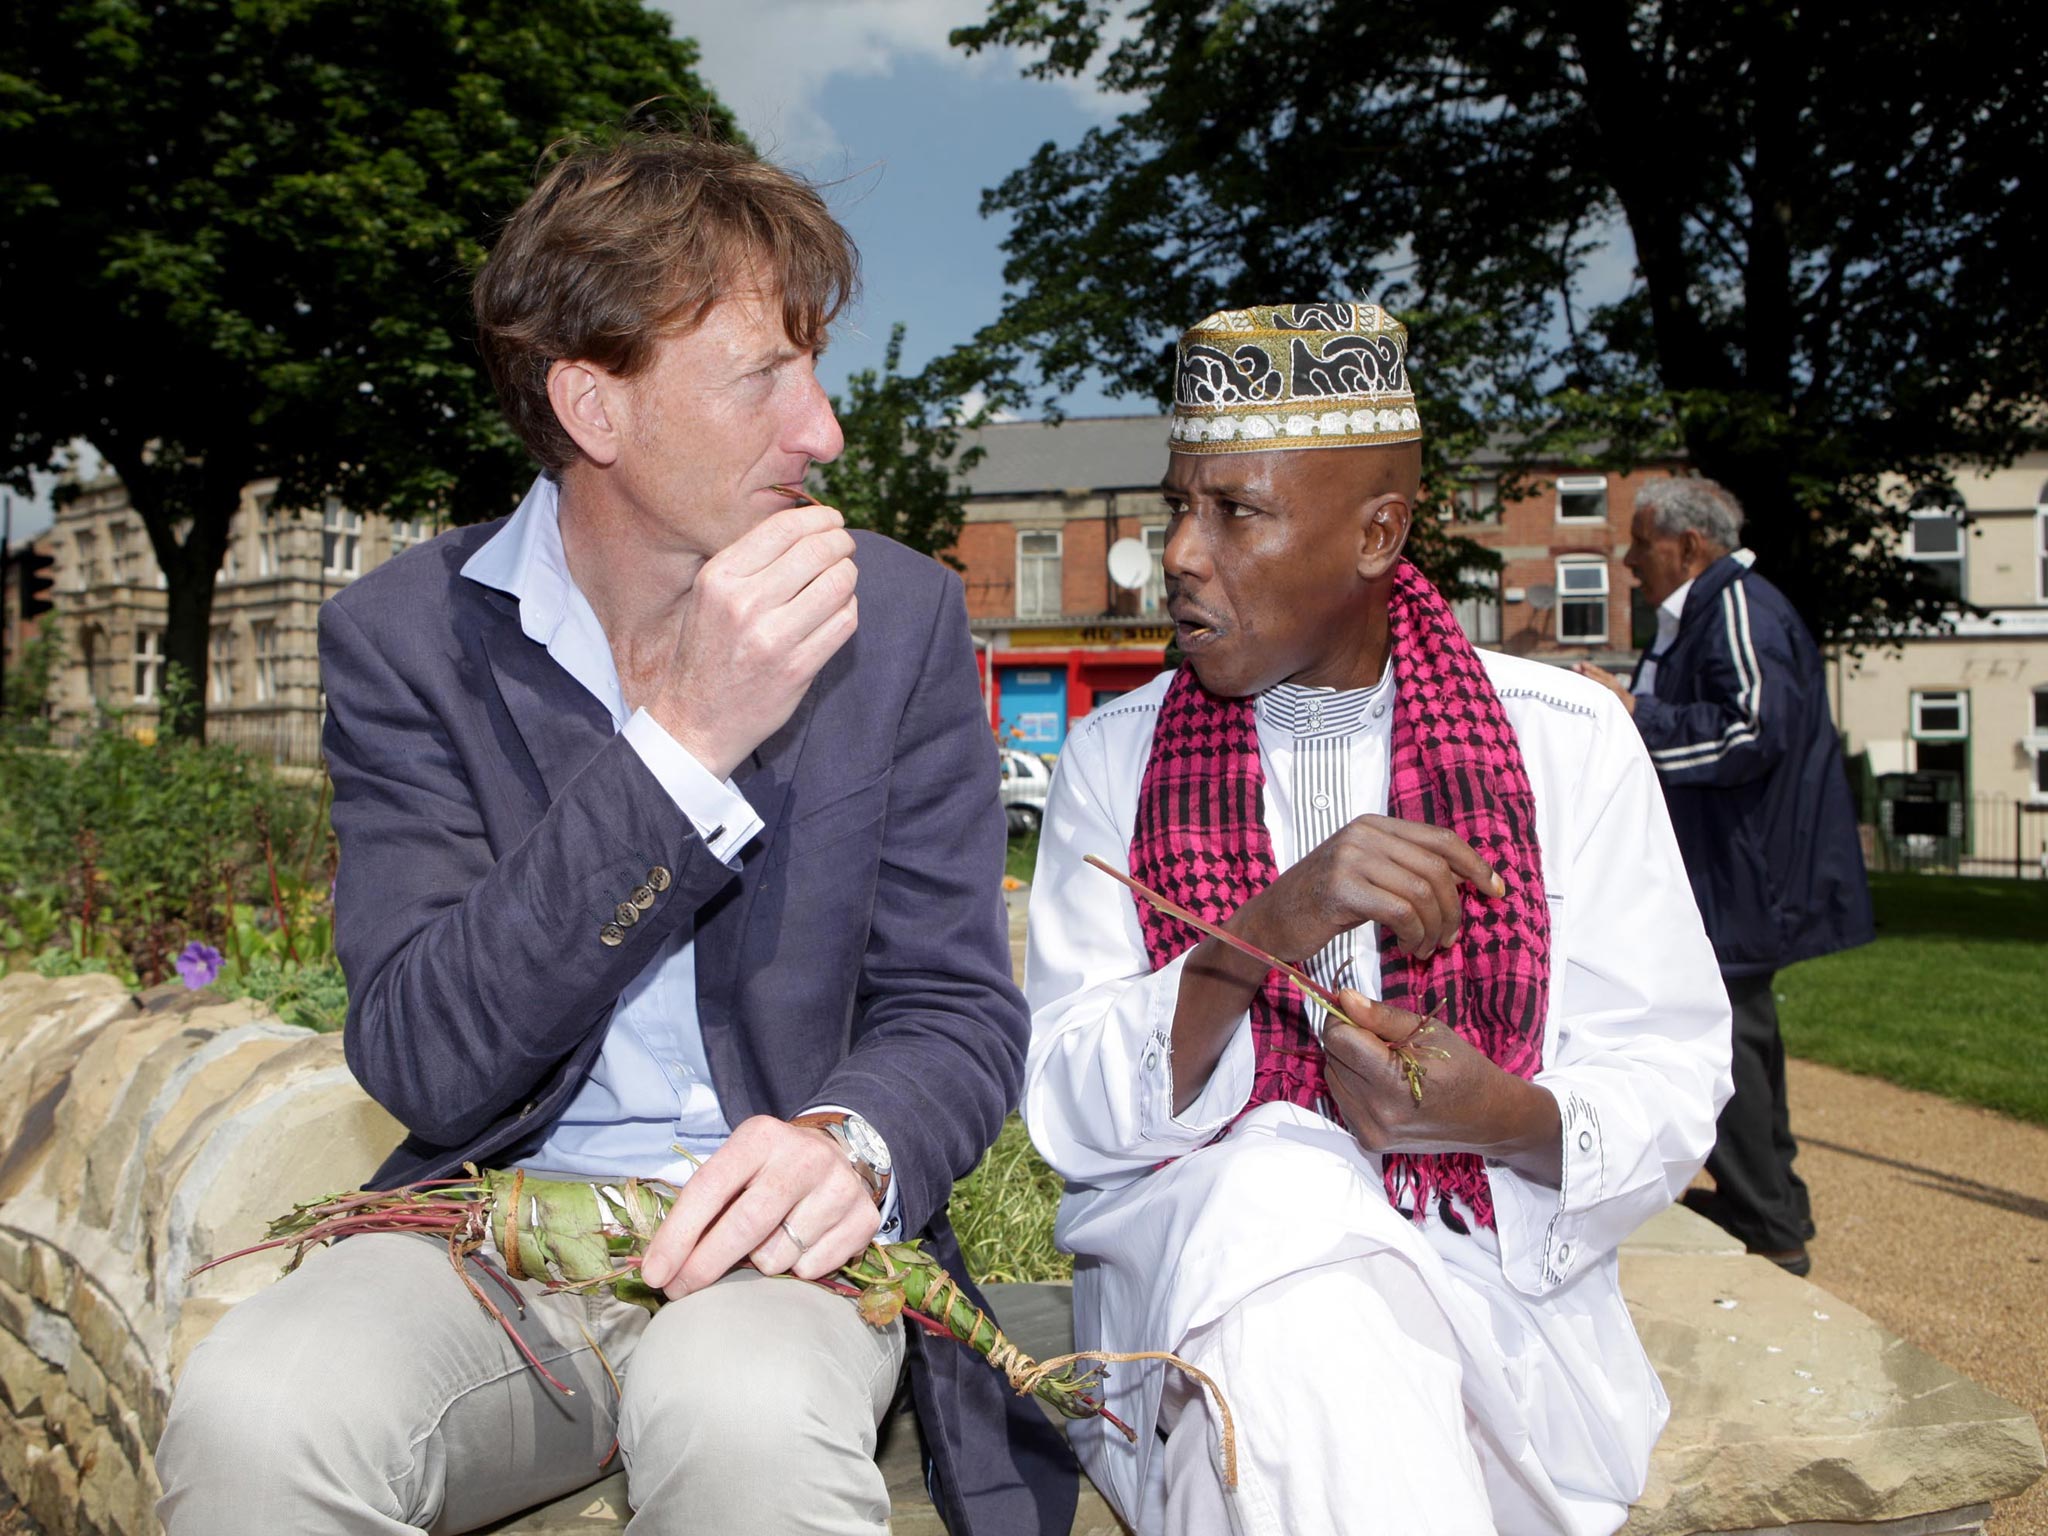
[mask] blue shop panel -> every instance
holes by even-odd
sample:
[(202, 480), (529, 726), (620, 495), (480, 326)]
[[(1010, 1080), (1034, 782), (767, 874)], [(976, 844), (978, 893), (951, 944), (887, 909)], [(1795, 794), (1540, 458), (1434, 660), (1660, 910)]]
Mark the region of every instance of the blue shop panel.
[(1064, 668), (1047, 668), (1006, 666), (997, 668), (1001, 719), (1005, 744), (1038, 753), (1056, 753), (1064, 742), (1067, 720), (1067, 674)]

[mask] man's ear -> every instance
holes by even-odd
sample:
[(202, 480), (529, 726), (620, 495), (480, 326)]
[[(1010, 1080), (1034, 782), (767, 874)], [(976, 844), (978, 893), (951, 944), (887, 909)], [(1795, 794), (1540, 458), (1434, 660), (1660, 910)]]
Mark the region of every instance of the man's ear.
[(1413, 510), (1409, 499), (1398, 491), (1371, 498), (1362, 509), (1363, 522), (1358, 571), (1365, 580), (1377, 580), (1391, 572), (1399, 560), (1411, 526)]
[(547, 381), (548, 396), (557, 420), (587, 458), (597, 465), (607, 466), (616, 460), (622, 444), (623, 406), (621, 380), (601, 367), (583, 361), (557, 360), (550, 365)]

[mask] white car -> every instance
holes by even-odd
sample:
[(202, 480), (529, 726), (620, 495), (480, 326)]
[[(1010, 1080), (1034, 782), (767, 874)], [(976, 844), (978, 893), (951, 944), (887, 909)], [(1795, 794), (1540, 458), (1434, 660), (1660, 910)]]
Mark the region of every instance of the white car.
[(1049, 792), (1051, 769), (1041, 757), (1020, 750), (1006, 749), (1001, 752), (1001, 779), (1000, 798), (1006, 815), (1010, 835), (1036, 831), (1040, 826)]

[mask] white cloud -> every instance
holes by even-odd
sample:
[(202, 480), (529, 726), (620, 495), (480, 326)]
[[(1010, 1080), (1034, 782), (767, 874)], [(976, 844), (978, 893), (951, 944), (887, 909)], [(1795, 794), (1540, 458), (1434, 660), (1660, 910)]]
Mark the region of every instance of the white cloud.
[[(1013, 50), (989, 50), (973, 56), (947, 42), (951, 30), (986, 18), (986, 0), (751, 0), (659, 0), (674, 18), (676, 34), (695, 38), (701, 47), (703, 77), (736, 113), (746, 131), (777, 160), (806, 167), (814, 175), (835, 175), (861, 167), (838, 164), (849, 152), (815, 104), (825, 84), (837, 75), (884, 76), (905, 60), (929, 60), (971, 76), (1017, 77), (1020, 61)], [(1096, 90), (1092, 81), (1063, 82), (1093, 118), (1113, 116), (1120, 103)]]

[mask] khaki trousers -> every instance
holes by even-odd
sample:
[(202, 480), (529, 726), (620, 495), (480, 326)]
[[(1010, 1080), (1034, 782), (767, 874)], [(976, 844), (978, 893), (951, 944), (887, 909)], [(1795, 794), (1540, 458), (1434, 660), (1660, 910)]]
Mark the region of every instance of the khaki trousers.
[(874, 1457), (878, 1426), (893, 1399), (904, 1356), (902, 1331), (864, 1325), (850, 1302), (812, 1285), (742, 1271), (653, 1315), (609, 1296), (547, 1295), (536, 1282), (520, 1282), (525, 1314), (472, 1263), (469, 1274), (508, 1314), (530, 1348), (576, 1395), (566, 1396), (536, 1375), (453, 1275), (444, 1243), (406, 1234), (369, 1234), (312, 1254), (300, 1270), (235, 1308), (194, 1351), (179, 1382), (155, 1460), (164, 1492), (157, 1511), (171, 1536), (466, 1532), (594, 1482), (615, 1436), (628, 1476), (632, 1536), (759, 1532), (875, 1536), (887, 1529), (888, 1493)]

